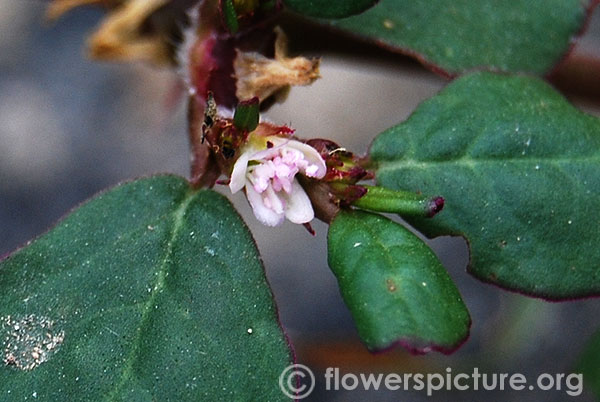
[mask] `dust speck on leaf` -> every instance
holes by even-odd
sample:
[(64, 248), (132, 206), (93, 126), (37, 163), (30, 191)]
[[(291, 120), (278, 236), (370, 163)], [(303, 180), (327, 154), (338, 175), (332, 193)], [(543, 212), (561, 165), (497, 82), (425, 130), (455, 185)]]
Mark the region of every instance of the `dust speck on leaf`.
[(386, 29), (390, 29), (390, 30), (394, 28), (395, 26), (394, 22), (392, 20), (388, 19), (384, 19), (383, 21), (383, 25)]
[(211, 256), (215, 256), (216, 252), (212, 249), (207, 246), (205, 246), (203, 250)]
[(390, 278), (389, 277), (386, 281), (386, 283), (388, 291), (392, 292), (396, 291), (397, 288), (395, 282)]
[(56, 327), (55, 322), (47, 317), (31, 314), (23, 317), (13, 317), (9, 315), (0, 317), (0, 333), (2, 336), (3, 361), (5, 365), (13, 366), (19, 369), (27, 371), (32, 370), (48, 360), (59, 348), (64, 340), (64, 331)]

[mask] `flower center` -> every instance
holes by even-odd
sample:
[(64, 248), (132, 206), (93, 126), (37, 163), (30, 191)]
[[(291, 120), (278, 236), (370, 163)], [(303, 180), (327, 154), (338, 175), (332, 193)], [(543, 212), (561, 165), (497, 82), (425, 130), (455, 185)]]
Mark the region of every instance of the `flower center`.
[(270, 158), (259, 162), (259, 164), (249, 167), (247, 176), (254, 188), (259, 193), (263, 193), (270, 187), (276, 192), (284, 191), (289, 194), (292, 190), (292, 186), (295, 175), (299, 172), (311, 173), (316, 167), (309, 166), (309, 162), (304, 157), (303, 153), (294, 149), (282, 148), (277, 154)]

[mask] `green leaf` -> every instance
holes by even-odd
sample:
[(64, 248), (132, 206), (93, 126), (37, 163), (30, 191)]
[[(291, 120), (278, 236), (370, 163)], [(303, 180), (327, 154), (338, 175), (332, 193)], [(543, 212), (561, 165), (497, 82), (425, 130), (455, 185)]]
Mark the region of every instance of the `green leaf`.
[(468, 336), (470, 324), (469, 314), (456, 287), (437, 258), (425, 243), (401, 225), (379, 215), (361, 211), (342, 211), (335, 218), (330, 226), (328, 238), (328, 262), (338, 281), (342, 295), (354, 318), (360, 336), (370, 350), (379, 350), (391, 347), (398, 343), (414, 352), (423, 353), (433, 350), (449, 353), (456, 349)]
[(371, 158), (378, 166), (376, 177), (380, 185), (392, 188), (442, 195), (446, 201), (444, 210), (431, 220), (409, 219), (413, 224), (429, 236), (460, 234), (468, 239), (471, 251), (470, 272), (482, 280), (533, 296), (555, 299), (600, 295), (600, 248), (596, 246), (600, 238), (600, 219), (597, 211), (600, 206), (600, 120), (577, 110), (545, 83), (535, 78), (477, 73), (457, 80), (435, 97), (423, 103), (406, 122), (388, 130), (378, 136), (371, 148)]
[(575, 371), (583, 374), (585, 387), (592, 391), (598, 400), (600, 400), (600, 332), (597, 332), (589, 341), (578, 361)]
[(358, 14), (366, 10), (375, 4), (380, 0), (283, 0), (286, 7), (297, 13), (307, 16), (321, 18), (343, 18)]
[(232, 0), (222, 0), (221, 6), (222, 8), (222, 13), (225, 24), (228, 29), (231, 33), (236, 33), (239, 29), (238, 17)]
[(4, 361), (0, 366), (0, 396), (14, 400), (36, 399), (50, 401), (113, 401), (286, 400), (278, 387), (278, 375), (292, 360), (287, 342), (278, 324), (275, 308), (257, 251), (249, 232), (228, 201), (213, 191), (192, 191), (183, 178), (161, 176), (124, 184), (95, 198), (73, 212), (56, 227), (0, 263), (0, 351)]
[(435, 70), (454, 75), (477, 68), (484, 68), (506, 71), (522, 71), (540, 74), (547, 73), (569, 48), (572, 37), (579, 33), (593, 0), (516, 0), (508, 1), (486, 0), (414, 0), (408, 1), (382, 0), (375, 6), (361, 15), (329, 22), (334, 26), (355, 35), (367, 38), (383, 46), (415, 57)]
[(259, 100), (257, 96), (249, 100), (240, 102), (236, 108), (234, 116), (234, 123), (235, 127), (241, 130), (245, 130), (249, 132), (254, 130), (258, 126), (259, 120)]

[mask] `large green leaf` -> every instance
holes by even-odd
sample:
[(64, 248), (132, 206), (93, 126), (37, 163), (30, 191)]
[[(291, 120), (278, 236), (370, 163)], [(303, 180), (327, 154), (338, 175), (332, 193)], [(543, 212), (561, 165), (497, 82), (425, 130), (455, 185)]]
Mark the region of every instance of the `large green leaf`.
[(192, 191), (183, 178), (163, 176), (128, 183), (101, 195), (76, 210), (49, 232), (14, 254), (0, 265), (0, 329), (4, 364), (0, 364), (0, 393), (2, 400), (25, 400), (33, 397), (46, 401), (113, 401), (286, 400), (278, 387), (278, 375), (292, 360), (286, 340), (278, 324), (275, 309), (258, 254), (249, 232), (226, 199), (212, 191)]
[(413, 224), (428, 235), (461, 234), (468, 239), (471, 250), (470, 272), (482, 280), (531, 295), (553, 299), (562, 299), (600, 294), (600, 216), (597, 212), (600, 206), (600, 120), (577, 110), (545, 83), (535, 78), (478, 73), (457, 80), (435, 97), (423, 103), (406, 122), (388, 130), (378, 136), (371, 148), (371, 158), (378, 166), (376, 177), (379, 184), (390, 188), (418, 191), (428, 194), (439, 194), (446, 199), (445, 209), (432, 220), (409, 218)]
[(334, 26), (356, 35), (368, 38), (383, 46), (414, 56), (432, 68), (452, 75), (480, 67), (506, 71), (525, 71), (541, 74), (549, 71), (568, 49), (572, 38), (582, 27), (588, 9), (595, 0), (413, 0), (409, 1), (391, 0), (382, 0), (379, 4), (362, 14), (345, 19), (329, 22)]
[(297, 13), (307, 16), (325, 18), (341, 18), (350, 16), (361, 13), (379, 1), (380, 0), (283, 0), (286, 7)]
[(360, 336), (370, 350), (387, 349), (398, 342), (411, 351), (424, 353), (433, 349), (447, 353), (457, 348), (468, 336), (470, 324), (469, 314), (456, 287), (437, 258), (425, 243), (404, 227), (382, 216), (362, 211), (343, 211), (337, 215), (330, 226), (328, 240), (328, 262), (338, 280), (341, 293), (355, 320)]

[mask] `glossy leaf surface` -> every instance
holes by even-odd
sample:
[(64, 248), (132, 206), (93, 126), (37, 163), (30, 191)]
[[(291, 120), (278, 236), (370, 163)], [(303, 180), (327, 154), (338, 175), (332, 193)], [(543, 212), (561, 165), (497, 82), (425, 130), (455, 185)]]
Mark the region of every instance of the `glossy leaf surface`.
[(596, 2), (591, 0), (519, 0), (507, 1), (485, 0), (414, 0), (410, 1), (382, 0), (374, 7), (359, 15), (328, 22), (332, 25), (354, 35), (366, 38), (383, 46), (415, 57), (435, 70), (454, 75), (477, 68), (507, 71), (529, 72), (539, 74), (547, 73), (563, 56), (568, 49), (572, 39), (582, 28), (588, 11)]

